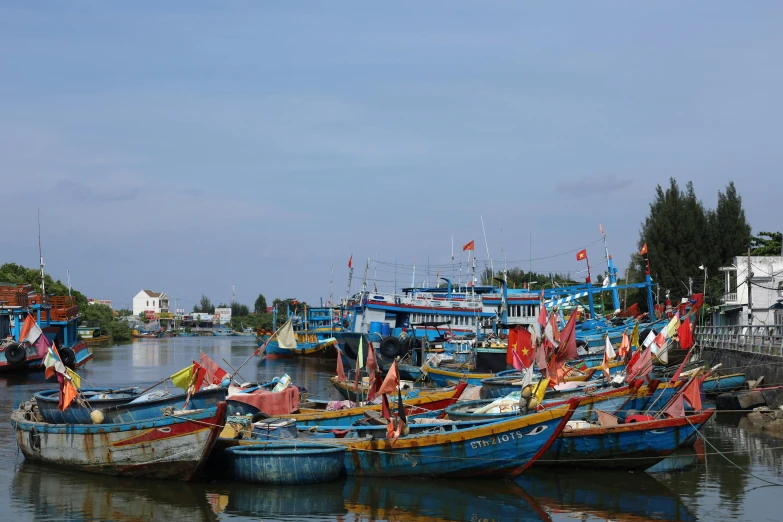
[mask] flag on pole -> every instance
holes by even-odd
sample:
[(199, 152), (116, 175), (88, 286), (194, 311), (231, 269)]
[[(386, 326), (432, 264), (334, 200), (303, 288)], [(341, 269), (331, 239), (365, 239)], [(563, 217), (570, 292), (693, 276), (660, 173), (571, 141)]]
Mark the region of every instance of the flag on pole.
[(337, 347), (338, 354), (337, 359), (337, 378), (338, 382), (346, 382), (347, 380), (344, 370), (344, 367), (342, 359), (342, 351)]
[(181, 388), (186, 391), (190, 384), (193, 375), (194, 365), (192, 364), (170, 376), (172, 383), (177, 387)]
[(618, 351), (618, 354), (620, 357), (622, 359), (626, 358), (630, 352), (630, 348), (631, 344), (630, 339), (627, 332), (623, 332), (622, 338), (621, 345)]
[(587, 258), (587, 254), (586, 249), (583, 249), (576, 254), (576, 260), (579, 261), (583, 260)]
[(204, 368), (205, 372), (205, 379), (208, 385), (220, 385), (225, 377), (229, 374), (224, 370), (208, 356), (201, 351), (199, 362), (200, 367)]
[(639, 253), (640, 255), (644, 255), (648, 253), (648, 250), (647, 243), (645, 242), (642, 247)]
[(378, 394), (392, 394), (398, 389), (399, 385), (399, 372), (397, 366), (397, 361), (395, 360), (389, 370), (386, 377), (383, 382), (379, 390), (378, 389)]
[(677, 311), (665, 328), (665, 334), (667, 338), (673, 338), (677, 332), (680, 325), (679, 311), (678, 313)]
[(684, 321), (680, 325), (678, 329), (679, 344), (681, 349), (686, 349), (690, 348), (693, 344), (693, 340), (690, 321), (687, 316)]
[(352, 253), (349, 259), (348, 266), (349, 269), (352, 268)]
[(632, 331), (630, 343), (631, 347), (635, 347), (638, 348), (639, 346), (639, 326), (638, 322), (636, 322)]
[(463, 247), (463, 251), (474, 251), (475, 249), (475, 240), (471, 240), (470, 242), (466, 243)]

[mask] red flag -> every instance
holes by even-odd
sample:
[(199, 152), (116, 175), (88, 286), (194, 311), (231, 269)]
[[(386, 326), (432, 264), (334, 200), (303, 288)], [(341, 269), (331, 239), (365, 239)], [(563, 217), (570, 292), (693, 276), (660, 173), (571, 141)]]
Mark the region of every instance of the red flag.
[(644, 377), (652, 370), (652, 353), (651, 349), (647, 348), (640, 353), (638, 358), (632, 366), (628, 366), (626, 378), (626, 382), (630, 382), (635, 379)]
[(548, 352), (551, 345), (548, 340), (544, 339), (540, 342), (536, 351), (536, 364), (540, 372), (545, 375), (547, 371), (547, 366)]
[(659, 347), (662, 348), (665, 346), (666, 342), (666, 336), (663, 329), (654, 339), (655, 344)]
[(475, 240), (471, 240), (471, 241), (464, 245), (463, 247), (463, 251), (474, 251), (475, 249)]
[(561, 339), (560, 332), (557, 323), (556, 313), (553, 311), (549, 316), (549, 322), (551, 327), (553, 340), (559, 344)]
[(193, 377), (194, 392), (198, 392), (202, 385), (206, 375), (206, 369), (201, 367), (199, 364), (194, 362), (194, 367), (193, 371), (194, 379)]
[(525, 369), (523, 362), (518, 354), (516, 350), (514, 350), (513, 352), (512, 350), (513, 367), (517, 370), (521, 372)]
[(576, 359), (578, 356), (577, 349), (575, 328), (577, 315), (575, 310), (571, 315), (566, 325), (560, 335), (560, 344), (557, 356), (558, 361), (563, 362), (567, 360)]
[(61, 411), (66, 409), (76, 397), (78, 393), (74, 386), (69, 379), (63, 378), (60, 385), (60, 398), (58, 406)]
[(337, 378), (338, 382), (346, 382), (347, 380), (344, 370), (344, 367), (342, 359), (342, 351), (338, 349), (337, 364)]
[(352, 268), (352, 253), (349, 259), (348, 266), (349, 269)]
[(579, 261), (583, 260), (587, 258), (587, 254), (586, 249), (583, 249), (576, 254), (576, 260)]
[(682, 395), (687, 402), (698, 412), (702, 409), (701, 395), (701, 391), (700, 387), (701, 383), (701, 379), (695, 376), (685, 387), (682, 392)]
[(547, 313), (546, 306), (545, 306), (543, 298), (541, 300), (540, 306), (540, 310), (537, 322), (541, 325), (542, 329), (546, 326), (547, 322)]
[(518, 340), (517, 329), (515, 328), (509, 330), (508, 335), (508, 340), (506, 358), (506, 364), (513, 364), (514, 360), (512, 353), (517, 349)]
[(372, 342), (368, 342), (368, 353), (367, 358), (365, 364), (365, 370), (372, 375), (379, 371), (379, 368), (376, 359), (376, 357)]
[(679, 418), (685, 415), (683, 398), (682, 394), (677, 394), (676, 398), (663, 410), (667, 414), (674, 418)]
[(639, 252), (640, 255), (644, 255), (648, 253), (648, 249), (646, 241)]
[(385, 394), (394, 393), (398, 389), (399, 385), (399, 372), (397, 366), (397, 361), (395, 360), (389, 370), (386, 377), (383, 382), (380, 389), (378, 391), (379, 394)]
[[(385, 393), (382, 397), (382, 415), (386, 420), (391, 421), (390, 409), (388, 399)], [(391, 425), (391, 422), (388, 424)]]
[(199, 365), (205, 369), (205, 377), (207, 384), (213, 384), (220, 385), (225, 377), (229, 374), (225, 371), (221, 367), (205, 354), (202, 352), (200, 355)]
[(690, 321), (688, 316), (680, 325), (678, 329), (678, 334), (679, 342), (681, 349), (686, 349), (690, 348), (693, 344), (693, 340)]
[(693, 308), (697, 309), (703, 306), (704, 302), (704, 293), (703, 293), (692, 294), (691, 299), (694, 303), (692, 307)]

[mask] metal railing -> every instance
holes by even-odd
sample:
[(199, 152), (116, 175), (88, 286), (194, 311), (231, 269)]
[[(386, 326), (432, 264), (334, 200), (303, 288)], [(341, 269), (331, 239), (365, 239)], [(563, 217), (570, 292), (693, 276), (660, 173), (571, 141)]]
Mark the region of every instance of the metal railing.
[(722, 301), (725, 303), (734, 303), (738, 302), (738, 297), (737, 292), (730, 292), (732, 293), (727, 293), (723, 295)]
[(720, 350), (731, 350), (743, 352), (779, 356), (783, 357), (783, 324), (775, 324), (771, 325), (737, 326), (704, 326), (696, 328), (696, 339), (704, 348)]

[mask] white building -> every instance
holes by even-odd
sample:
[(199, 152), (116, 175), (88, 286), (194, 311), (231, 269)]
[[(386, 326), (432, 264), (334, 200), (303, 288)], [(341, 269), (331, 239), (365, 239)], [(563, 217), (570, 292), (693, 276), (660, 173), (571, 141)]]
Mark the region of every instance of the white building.
[(155, 318), (160, 318), (160, 314), (169, 314), (169, 298), (166, 293), (160, 292), (156, 292), (149, 290), (141, 290), (133, 299), (133, 315), (137, 316), (142, 313), (151, 312), (155, 314)]
[[(725, 291), (718, 311), (712, 314), (712, 325), (748, 325), (749, 309), (752, 313), (754, 326), (777, 324), (783, 324), (783, 256), (740, 256), (734, 258), (732, 266), (719, 268), (725, 275)], [(748, 294), (748, 260), (750, 260), (751, 273), (750, 286), (750, 308)]]

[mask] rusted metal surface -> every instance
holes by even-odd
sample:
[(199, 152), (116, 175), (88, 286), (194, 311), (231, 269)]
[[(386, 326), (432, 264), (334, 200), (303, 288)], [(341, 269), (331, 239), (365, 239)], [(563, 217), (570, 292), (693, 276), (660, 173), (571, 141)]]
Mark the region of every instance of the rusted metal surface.
[(31, 414), (17, 410), (12, 414), (11, 423), (15, 430), (16, 440), (26, 459), (44, 462), (95, 473), (178, 480), (191, 480), (200, 469), (214, 445), (226, 415), (226, 405), (222, 401), (217, 407), (139, 422), (101, 425), (67, 424), (50, 424), (34, 420)]

